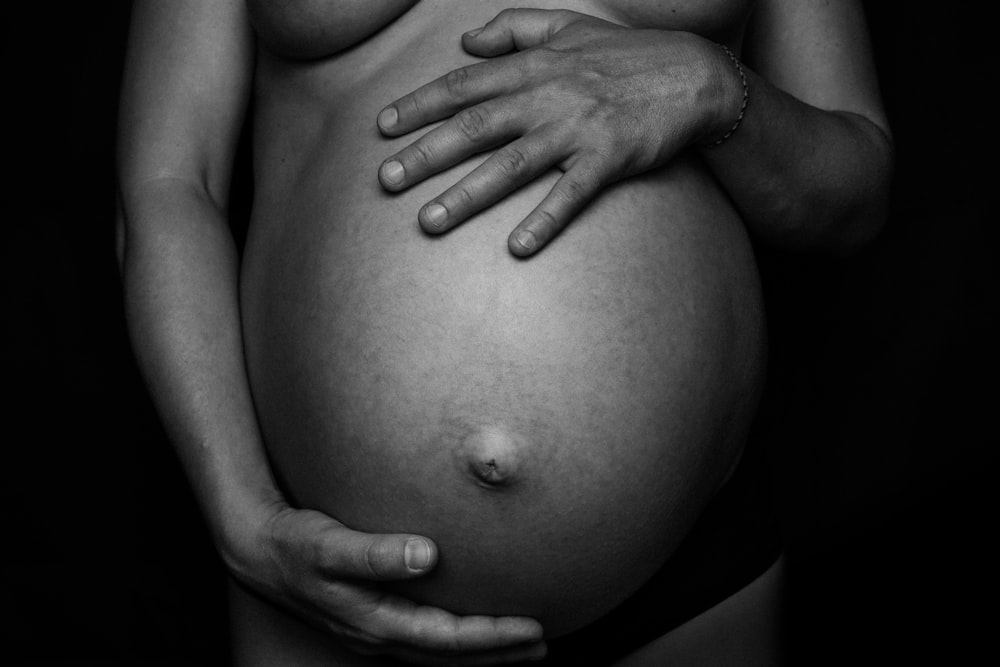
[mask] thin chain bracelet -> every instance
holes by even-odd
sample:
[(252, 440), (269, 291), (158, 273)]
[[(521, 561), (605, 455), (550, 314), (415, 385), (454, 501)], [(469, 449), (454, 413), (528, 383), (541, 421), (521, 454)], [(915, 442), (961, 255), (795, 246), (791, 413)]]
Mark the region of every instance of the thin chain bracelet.
[(743, 88), (743, 97), (741, 107), (735, 122), (731, 128), (719, 139), (708, 145), (713, 146), (717, 146), (721, 144), (731, 137), (739, 127), (744, 117), (748, 105), (749, 95), (749, 87), (748, 82), (741, 64), (733, 52), (726, 46), (722, 44), (718, 44), (725, 52), (735, 65), (739, 74)]

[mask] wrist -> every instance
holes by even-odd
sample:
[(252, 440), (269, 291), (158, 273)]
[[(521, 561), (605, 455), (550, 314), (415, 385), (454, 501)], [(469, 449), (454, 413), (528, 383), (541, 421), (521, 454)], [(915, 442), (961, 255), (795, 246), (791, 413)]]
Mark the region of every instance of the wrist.
[(699, 143), (701, 148), (710, 148), (723, 144), (735, 134), (742, 124), (749, 102), (749, 82), (742, 64), (737, 57), (727, 46), (717, 43), (710, 43), (707, 87), (712, 111), (709, 115), (711, 120), (706, 124), (707, 128)]
[(263, 544), (270, 522), (282, 512), (288, 510), (289, 504), (274, 486), (232, 495), (211, 514), (210, 525), (216, 549), (228, 570), (238, 579), (244, 580), (247, 573), (255, 570), (255, 565), (262, 557)]

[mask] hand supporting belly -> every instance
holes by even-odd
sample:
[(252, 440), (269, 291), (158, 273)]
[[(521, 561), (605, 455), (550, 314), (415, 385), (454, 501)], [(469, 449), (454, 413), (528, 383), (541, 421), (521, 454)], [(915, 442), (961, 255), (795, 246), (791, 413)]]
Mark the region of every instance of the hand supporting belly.
[[(391, 199), (351, 169), (302, 168), (295, 196), (259, 200), (245, 258), (244, 309), (248, 364), (258, 411), (272, 460), (289, 496), (364, 532), (404, 532), (426, 535), (439, 545), (440, 565), (428, 577), (392, 587), (406, 597), (463, 614), (526, 615), (540, 619), (549, 637), (563, 634), (599, 618), (643, 584), (670, 556), (739, 455), (761, 378), (762, 322), (756, 271), (742, 224), (708, 177), (689, 161), (606, 190), (550, 249), (527, 262), (510, 257), (502, 243), (505, 225), (525, 214), (538, 192), (527, 188), (441, 239), (427, 238), (407, 216), (422, 194), (410, 192)], [(376, 156), (378, 146), (340, 136), (320, 144)], [(610, 244), (606, 229), (616, 224), (629, 227)]]

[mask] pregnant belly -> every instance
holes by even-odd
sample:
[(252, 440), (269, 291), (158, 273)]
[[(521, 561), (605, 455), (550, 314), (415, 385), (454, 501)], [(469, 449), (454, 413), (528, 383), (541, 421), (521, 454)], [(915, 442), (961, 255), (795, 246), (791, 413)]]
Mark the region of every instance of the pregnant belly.
[(323, 510), (355, 529), (371, 532), (415, 532), (436, 540), (441, 560), (432, 575), (398, 586), (407, 596), (458, 612), (536, 616), (552, 637), (578, 628), (613, 608), (663, 564), (738, 457), (760, 381), (762, 330), (756, 270), (742, 224), (708, 177), (687, 161), (607, 190), (556, 242), (530, 261), (517, 260), (506, 251), (506, 235), (552, 183), (551, 175), (442, 238), (425, 237), (414, 222), (419, 205), (457, 176), (453, 173), (396, 198), (379, 191), (373, 174), (358, 174), (317, 159), (283, 193), (258, 196), (244, 264), (243, 301), (247, 358), (259, 418), (275, 470), (288, 494), (298, 505)]

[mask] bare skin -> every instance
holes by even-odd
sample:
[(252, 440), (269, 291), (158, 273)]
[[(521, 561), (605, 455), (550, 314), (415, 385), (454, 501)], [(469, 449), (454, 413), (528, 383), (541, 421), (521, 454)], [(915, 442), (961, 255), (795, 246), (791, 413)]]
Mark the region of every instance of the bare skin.
[(232, 159), (252, 80), (253, 36), (243, 2), (135, 2), (122, 99), (119, 148), (119, 246), (129, 326), (138, 360), (158, 409), (190, 477), (222, 557), (238, 581), (343, 640), (415, 661), (435, 662), (443, 650), (484, 652), (508, 660), (519, 659), (541, 636), (541, 626), (531, 619), (498, 619), (474, 615), (461, 618), (440, 609), (420, 606), (364, 583), (417, 577), (434, 568), (439, 554), (433, 541), (414, 534), (374, 535), (352, 531), (323, 513), (292, 508), (278, 489), (265, 454), (246, 375), (238, 302), (238, 262), (224, 207)]
[[(194, 486), (227, 566), (246, 586), (360, 652), (385, 654), (420, 663), (489, 664), (517, 660), (544, 652), (539, 623), (513, 616), (458, 615), (387, 592), (375, 582), (412, 579), (433, 571), (441, 555), (434, 540), (405, 531), (379, 535), (350, 529), (323, 512), (293, 508), (278, 489), (264, 450), (245, 365), (238, 299), (236, 254), (224, 220), (229, 169), (252, 78), (253, 34), (242, 2), (137, 3), (124, 92), (120, 159), (121, 253), (130, 326), (140, 364)], [(756, 69), (748, 70), (755, 102), (736, 135), (719, 148), (696, 148), (735, 203), (748, 226), (762, 236), (787, 245), (837, 248), (859, 243), (877, 230), (889, 162), (889, 145), (864, 41), (857, 41), (858, 13), (849, 2), (832, 9), (821, 3), (761, 2), (748, 27), (744, 53)], [(587, 174), (579, 187), (562, 185), (543, 208), (523, 210), (537, 243), (530, 249), (511, 240), (513, 252), (530, 255), (554, 237), (601, 187), (666, 163), (683, 149), (720, 135), (730, 123), (740, 92), (726, 56), (685, 35), (676, 38), (700, 46), (675, 51), (678, 62), (707, 62), (714, 95), (697, 116), (671, 127), (649, 123), (633, 126), (628, 169), (607, 148), (622, 120), (609, 109), (559, 133), (559, 140), (524, 149), (523, 171), (471, 177), (456, 172), (439, 200), (413, 184), (487, 145), (502, 145), (506, 130), (484, 124), (481, 143), (456, 143), (453, 152), (415, 168), (408, 138), (398, 142), (394, 155), (404, 166), (405, 179), (382, 185), (446, 205), (448, 229), (553, 165)], [(621, 63), (662, 58), (663, 34), (615, 43), (623, 29), (590, 19), (566, 20), (564, 13), (540, 19), (555, 44), (619, 75)], [(530, 43), (512, 36), (521, 31), (538, 45), (538, 22), (507, 13), (488, 30), (462, 42), (470, 52), (490, 57)], [(406, 115), (406, 97), (397, 97), (395, 127), (389, 128), (383, 113), (380, 129), (392, 137), (476, 103), (478, 98), (441, 96), (420, 115)], [(538, 71), (537, 88), (555, 96), (610, 95), (568, 85), (565, 52)], [(519, 107), (505, 116), (522, 139), (565, 118), (543, 114), (570, 104)], [(388, 3), (364, 14), (386, 22), (407, 9), (408, 3)], [(511, 80), (501, 63), (485, 83), (490, 99)], [(649, 88), (641, 104), (659, 109), (665, 89), (660, 76)], [(428, 140), (451, 145), (457, 136), (454, 122)], [(589, 54), (580, 35), (597, 34), (606, 46)], [(470, 187), (462, 208), (451, 201), (456, 181)], [(420, 224), (434, 231), (424, 206)], [(619, 107), (615, 113), (635, 116), (635, 109)]]
[[(790, 42), (760, 53), (761, 76), (746, 66), (736, 70), (727, 54), (708, 40), (686, 32), (629, 30), (610, 22), (570, 11), (508, 10), (482, 28), (463, 34), (463, 48), (488, 60), (445, 75), (390, 104), (378, 114), (379, 129), (388, 136), (401, 136), (438, 120), (446, 121), (382, 163), (379, 180), (387, 190), (400, 191), (486, 148), (500, 147), (489, 160), (419, 210), (419, 221), (427, 233), (443, 233), (555, 165), (565, 173), (537, 207), (508, 237), (509, 250), (524, 257), (541, 250), (602, 189), (614, 181), (659, 167), (690, 147), (698, 150), (734, 198), (749, 227), (767, 240), (790, 247), (839, 249), (866, 242), (879, 230), (884, 214), (891, 151), (888, 124), (881, 109), (863, 37), (863, 18), (855, 5), (832, 15), (822, 4), (769, 2), (757, 12), (772, 20), (839, 24), (854, 39), (816, 48), (835, 61), (789, 67), (787, 60), (810, 48)], [(744, 94), (740, 71), (746, 76), (754, 110), (740, 119), (739, 132), (716, 146), (739, 115)], [(838, 80), (830, 71), (840, 65), (844, 76)]]

